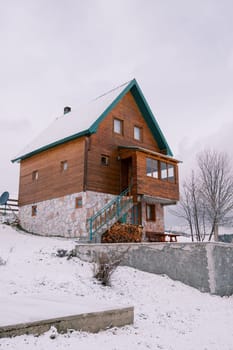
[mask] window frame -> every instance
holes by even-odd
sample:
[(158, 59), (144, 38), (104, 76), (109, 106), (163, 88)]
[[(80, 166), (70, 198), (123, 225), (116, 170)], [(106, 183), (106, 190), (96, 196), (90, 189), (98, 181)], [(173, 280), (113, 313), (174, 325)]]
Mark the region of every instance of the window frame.
[[(167, 173), (168, 177), (167, 178), (168, 182), (172, 183), (176, 183), (176, 173), (174, 164), (168, 163), (167, 164)], [(173, 169), (173, 175), (171, 178), (169, 175), (169, 169)]]
[[(83, 200), (82, 196), (79, 196), (75, 198), (75, 209), (79, 209), (83, 208)], [(81, 204), (80, 206), (80, 202), (81, 200)]]
[(68, 161), (66, 160), (62, 160), (64, 161), (60, 161), (60, 169), (62, 173), (66, 172), (68, 169)]
[[(100, 164), (105, 167), (109, 166), (110, 162), (110, 157), (107, 155), (101, 154), (101, 157)], [(106, 161), (107, 162), (104, 162), (104, 158)]]
[[(162, 160), (149, 157), (146, 157), (146, 176), (163, 181), (163, 182), (166, 181), (170, 183), (176, 183), (176, 165), (172, 163)], [(154, 165), (157, 163), (157, 166)]]
[[(146, 160), (146, 176), (157, 179), (159, 179), (159, 161), (156, 159), (147, 157)], [(148, 165), (149, 161), (151, 163), (150, 166), (150, 172), (147, 172)], [(156, 164), (156, 167), (153, 166), (153, 164)], [(155, 175), (156, 174), (158, 175)]]
[(39, 177), (39, 173), (38, 170), (34, 170), (32, 173), (32, 181), (34, 182), (38, 181)]
[[(163, 181), (167, 181), (168, 177), (168, 170), (167, 163), (163, 161), (160, 161), (160, 179)], [(166, 167), (162, 168), (162, 164), (166, 165), (164, 166)]]
[[(134, 125), (133, 132), (133, 137), (135, 141), (137, 141), (142, 142), (143, 138), (143, 131), (142, 127), (138, 126), (139, 125)], [(135, 131), (138, 130), (139, 132), (139, 138), (136, 138), (135, 135)]]
[(32, 205), (31, 210), (31, 216), (33, 217), (37, 216), (37, 205)]
[[(123, 136), (124, 134), (124, 121), (122, 119), (114, 117), (113, 120), (113, 132), (114, 134)], [(120, 129), (119, 133), (115, 128), (115, 122), (119, 122)]]

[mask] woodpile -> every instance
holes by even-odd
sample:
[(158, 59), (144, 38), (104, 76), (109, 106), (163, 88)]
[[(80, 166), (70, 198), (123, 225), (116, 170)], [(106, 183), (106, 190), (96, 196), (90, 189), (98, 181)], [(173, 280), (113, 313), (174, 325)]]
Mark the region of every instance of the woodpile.
[(102, 235), (102, 239), (101, 242), (104, 243), (122, 243), (137, 242), (141, 242), (142, 238), (142, 227), (137, 225), (127, 224), (115, 223), (109, 230)]

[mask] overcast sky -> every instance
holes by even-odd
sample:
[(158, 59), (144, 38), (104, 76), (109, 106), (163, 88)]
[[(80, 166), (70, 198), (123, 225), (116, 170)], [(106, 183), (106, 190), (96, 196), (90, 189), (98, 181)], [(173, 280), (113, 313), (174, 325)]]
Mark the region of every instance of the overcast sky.
[(233, 0), (219, 0), (175, 0), (43, 0), (0, 0), (0, 129), (1, 151), (0, 174), (0, 192), (7, 190), (13, 195), (18, 191), (19, 164), (11, 164), (10, 160), (44, 128), (55, 118), (62, 114), (64, 105), (69, 105), (74, 108), (84, 101), (88, 101), (116, 86), (131, 79), (136, 78), (176, 158), (181, 159), (180, 174), (184, 175), (195, 157), (196, 151), (209, 146), (226, 151), (233, 158)]

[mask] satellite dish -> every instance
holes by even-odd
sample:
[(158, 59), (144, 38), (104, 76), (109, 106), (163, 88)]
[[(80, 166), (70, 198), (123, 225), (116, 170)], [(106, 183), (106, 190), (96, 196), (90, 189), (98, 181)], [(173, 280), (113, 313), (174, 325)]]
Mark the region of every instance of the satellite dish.
[(5, 193), (4, 191), (0, 197), (0, 205), (6, 205), (7, 202), (9, 198), (9, 192), (6, 191)]

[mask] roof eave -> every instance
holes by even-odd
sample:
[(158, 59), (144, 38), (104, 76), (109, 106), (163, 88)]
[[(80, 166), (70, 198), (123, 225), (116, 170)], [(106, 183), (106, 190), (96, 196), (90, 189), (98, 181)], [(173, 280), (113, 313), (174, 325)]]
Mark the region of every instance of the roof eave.
[(90, 129), (88, 129), (78, 133), (62, 139), (39, 148), (35, 150), (20, 156), (11, 160), (12, 163), (19, 162), (22, 160), (23, 160), (30, 157), (47, 150), (57, 146), (73, 140), (78, 138), (82, 136), (89, 135), (93, 132), (90, 131)]
[(129, 92), (136, 82), (136, 80), (134, 79), (129, 82), (129, 83), (125, 88), (106, 109), (98, 118), (91, 126), (89, 130), (92, 132), (90, 133), (95, 133), (97, 130), (100, 123), (108, 114), (118, 103), (127, 92)]
[(168, 155), (161, 153), (148, 149), (144, 148), (145, 147), (133, 146), (119, 146), (118, 148), (119, 150), (123, 149), (142, 152), (152, 155), (153, 155), (162, 159), (172, 161), (174, 163), (182, 163), (182, 161), (177, 159), (173, 158), (173, 156)]

